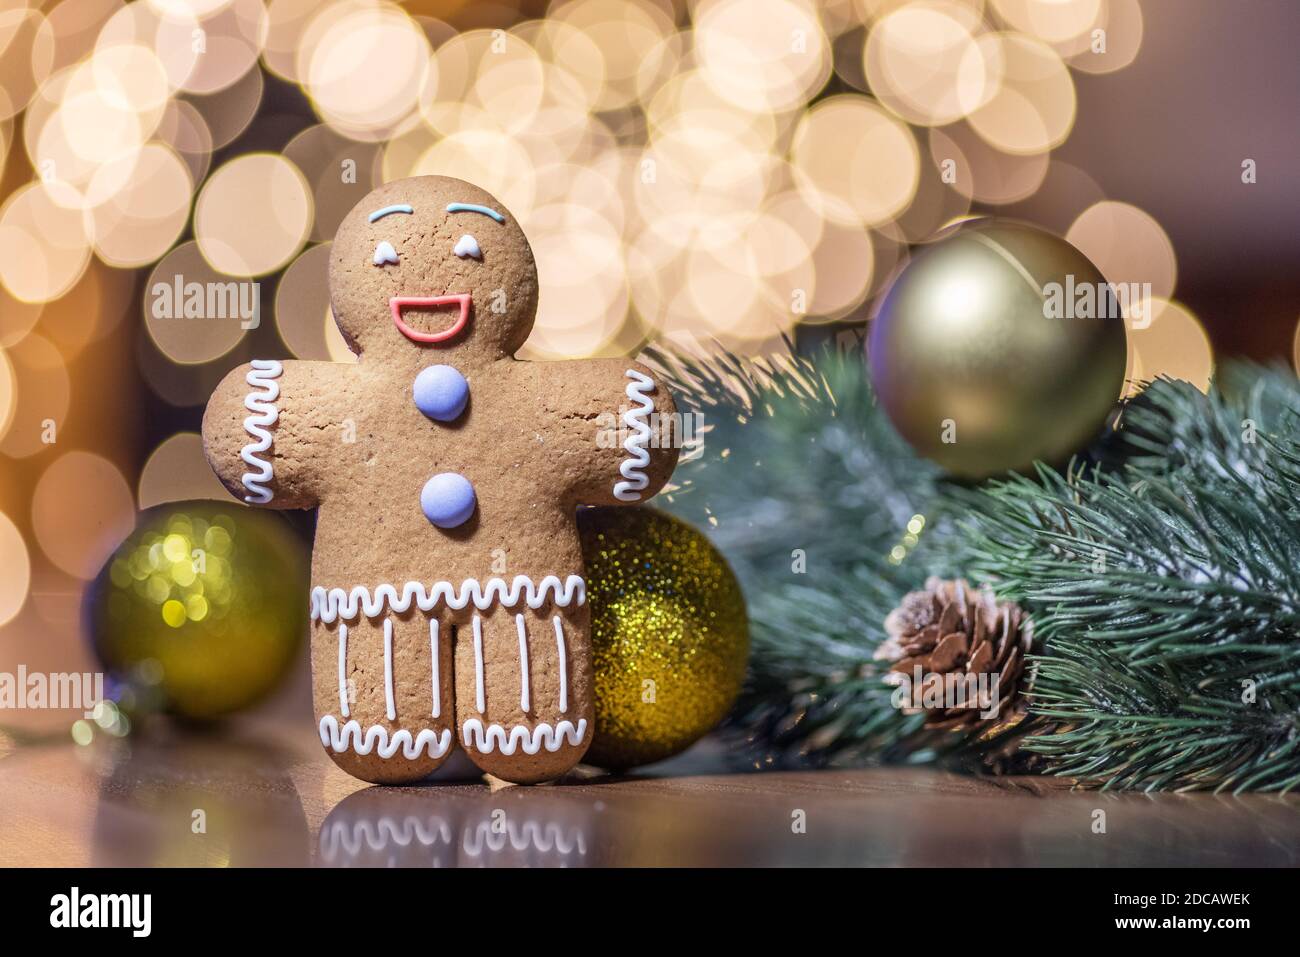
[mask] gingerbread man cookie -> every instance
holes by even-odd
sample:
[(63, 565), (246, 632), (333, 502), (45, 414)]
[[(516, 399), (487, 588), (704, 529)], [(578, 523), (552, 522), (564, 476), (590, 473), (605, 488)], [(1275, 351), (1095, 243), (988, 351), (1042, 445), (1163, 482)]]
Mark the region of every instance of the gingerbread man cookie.
[[(334, 317), (359, 363), (259, 360), (234, 370), (217, 386), (202, 425), (206, 455), (228, 491), (253, 506), (318, 509), (310, 602), (314, 704), (321, 742), (341, 768), (369, 782), (398, 783), (423, 779), (460, 747), (484, 771), (517, 783), (558, 777), (581, 759), (594, 733), (588, 606), (575, 512), (579, 505), (644, 502), (667, 482), (678, 453), (656, 439), (652, 425), (675, 412), (670, 394), (646, 367), (628, 360), (529, 362), (513, 358), (532, 328), (539, 292), (532, 250), (516, 220), (494, 197), (467, 182), (445, 177), (416, 177), (373, 190), (343, 221), (333, 245), (329, 280)], [(622, 424), (616, 441), (600, 440), (608, 412)]]

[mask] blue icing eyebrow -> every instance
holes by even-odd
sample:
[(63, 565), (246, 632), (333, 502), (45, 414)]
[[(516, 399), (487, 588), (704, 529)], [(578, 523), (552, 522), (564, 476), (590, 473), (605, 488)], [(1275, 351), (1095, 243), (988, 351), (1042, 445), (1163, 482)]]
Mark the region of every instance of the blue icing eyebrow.
[(505, 217), (498, 212), (486, 206), (475, 204), (454, 202), (447, 205), (446, 210), (448, 213), (467, 211), (480, 213), (488, 216), (499, 223), (504, 223)]
[(367, 220), (372, 223), (390, 214), (398, 213), (413, 214), (413, 208), (408, 204), (396, 204), (387, 206), (370, 213)]

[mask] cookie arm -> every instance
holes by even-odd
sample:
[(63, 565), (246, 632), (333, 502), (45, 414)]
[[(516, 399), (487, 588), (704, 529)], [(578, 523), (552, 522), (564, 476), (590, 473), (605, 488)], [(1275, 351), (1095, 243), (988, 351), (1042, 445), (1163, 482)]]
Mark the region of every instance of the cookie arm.
[(574, 504), (602, 505), (633, 504), (648, 500), (666, 484), (678, 460), (679, 435), (672, 395), (648, 367), (628, 359), (602, 359), (547, 363), (547, 407), (554, 424), (551, 453)]
[(233, 369), (216, 388), (206, 408), (202, 428), (205, 455), (218, 478), (232, 495), (247, 504), (286, 509), (316, 507), (319, 492), (308, 464), (320, 460), (311, 450), (311, 444), (330, 441), (321, 431), (337, 416), (313, 397), (337, 395), (339, 390), (330, 390), (330, 383), (343, 374), (344, 365), (322, 362), (256, 360)]

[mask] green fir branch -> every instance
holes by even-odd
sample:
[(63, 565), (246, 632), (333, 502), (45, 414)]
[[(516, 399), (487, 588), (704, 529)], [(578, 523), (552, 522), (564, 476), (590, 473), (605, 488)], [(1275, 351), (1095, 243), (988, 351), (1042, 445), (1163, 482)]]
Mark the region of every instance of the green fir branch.
[[(1288, 790), (1300, 782), (1300, 526), (1294, 507), (1294, 443), (1257, 427), (1288, 421), (1298, 391), (1292, 378), (1287, 395), (1270, 396), (1285, 380), (1265, 380), (1232, 400), (1217, 391), (1203, 397), (1184, 383), (1158, 382), (1149, 388), (1135, 418), (1141, 425), (1135, 462), (1122, 471), (1082, 470), (1065, 476), (1040, 468), (1036, 481), (1018, 477), (965, 495), (963, 567), (1029, 609), (1047, 652), (1038, 658), (1032, 696), (1034, 713), (1059, 729), (1026, 740), (1025, 747), (1050, 758), (1053, 771), (1115, 788), (1255, 790)], [(1149, 440), (1164, 428), (1172, 438), (1162, 458)], [(1241, 424), (1257, 415), (1255, 434)]]
[[(734, 566), (746, 595), (751, 626), (751, 669), (728, 726), (750, 742), (744, 758), (758, 766), (916, 760), (961, 749), (962, 735), (946, 735), (934, 742), (922, 732), (922, 716), (905, 716), (894, 706), (873, 651), (885, 638), (883, 619), (907, 592), (918, 587), (940, 563), (938, 555), (917, 559), (948, 519), (934, 510), (939, 469), (912, 454), (879, 410), (859, 352), (825, 347), (813, 356), (782, 355), (770, 360), (721, 356), (694, 360), (653, 352), (650, 357), (667, 380), (682, 411), (704, 414), (704, 444), (678, 471), (680, 486), (661, 498), (665, 508), (705, 530)], [(926, 526), (914, 545), (907, 537), (907, 526), (920, 514)], [(909, 554), (900, 561), (896, 548)]]
[[(1160, 379), (1122, 409), (1118, 428), (1064, 473), (1048, 469), (971, 488), (950, 484), (900, 440), (877, 405), (859, 354), (827, 348), (809, 357), (687, 359), (656, 354), (683, 410), (705, 414), (706, 439), (679, 471), (681, 485), (667, 497), (667, 508), (703, 528), (733, 563), (747, 595), (753, 639), (749, 678), (728, 726), (748, 738), (756, 765), (955, 760), (969, 767), (993, 752), (978, 734), (935, 733), (894, 707), (873, 653), (884, 637), (883, 617), (930, 574), (986, 582), (1029, 610), (1044, 646), (1034, 660), (1031, 719), (1017, 730), (1024, 754), (1036, 755), (1047, 770), (1106, 788), (1288, 790), (1300, 782), (1300, 466), (1300, 447), (1293, 441), (1300, 389), (1288, 370), (1229, 363), (1208, 396), (1181, 382)], [(926, 519), (919, 541), (904, 534), (914, 515)], [(806, 570), (796, 570), (795, 549), (806, 555)]]
[[(912, 518), (934, 502), (938, 469), (916, 457), (894, 431), (876, 405), (860, 354), (826, 347), (810, 358), (788, 353), (769, 359), (736, 357), (726, 353), (702, 360), (651, 351), (648, 356), (667, 380), (681, 411), (703, 416), (703, 445), (689, 452), (674, 479), (680, 484), (660, 499), (670, 511), (708, 531), (746, 584), (825, 582), (858, 563), (884, 561)], [(808, 565), (805, 578), (791, 572), (795, 549), (803, 550)]]

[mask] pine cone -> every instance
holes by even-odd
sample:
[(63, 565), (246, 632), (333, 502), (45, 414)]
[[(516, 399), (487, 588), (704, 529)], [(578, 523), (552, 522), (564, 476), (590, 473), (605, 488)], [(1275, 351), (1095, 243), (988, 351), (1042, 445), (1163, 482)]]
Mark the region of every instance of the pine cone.
[[(925, 712), (927, 727), (954, 728), (970, 726), (981, 720), (992, 720), (994, 707), (999, 728), (1021, 719), (1026, 704), (1020, 687), (1026, 656), (1033, 644), (1032, 623), (1014, 602), (998, 602), (989, 588), (973, 590), (965, 580), (942, 580), (932, 576), (923, 590), (909, 593), (884, 622), (888, 637), (878, 648), (873, 658), (892, 662), (886, 680), (906, 690), (904, 713)], [(916, 667), (922, 668), (919, 689), (916, 685)]]

